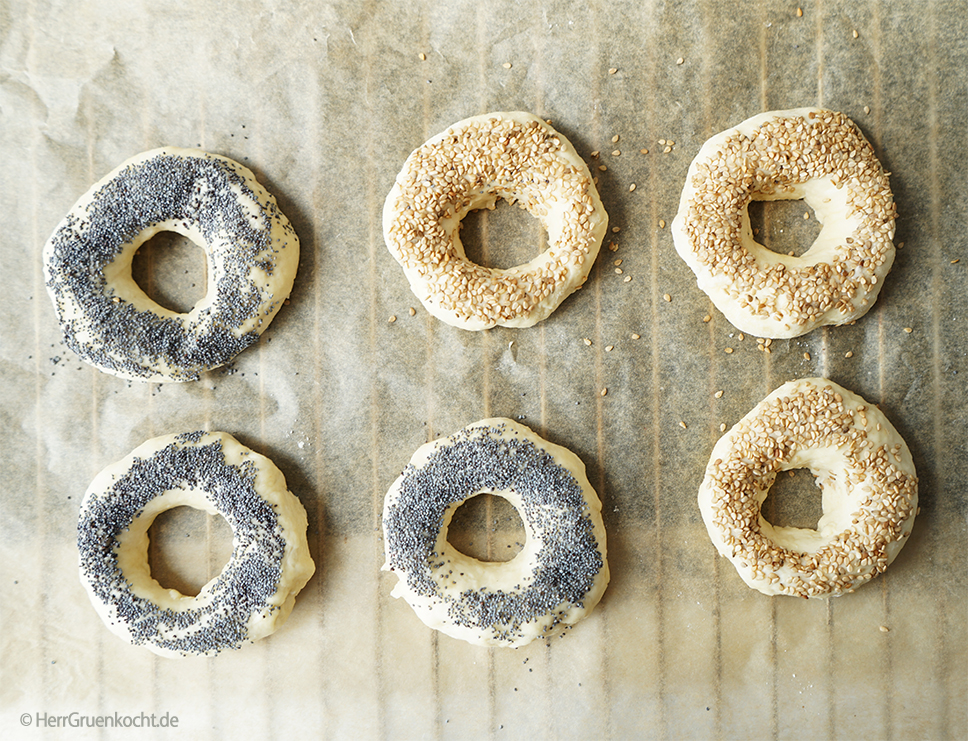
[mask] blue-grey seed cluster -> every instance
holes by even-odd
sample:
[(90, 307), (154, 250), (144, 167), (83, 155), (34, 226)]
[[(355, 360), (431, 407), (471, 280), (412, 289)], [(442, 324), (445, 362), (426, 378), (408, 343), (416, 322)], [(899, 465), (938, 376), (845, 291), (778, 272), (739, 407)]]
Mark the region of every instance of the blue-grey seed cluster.
[[(557, 624), (557, 616), (572, 605), (580, 606), (604, 564), (580, 485), (567, 469), (556, 463), (551, 455), (527, 439), (503, 439), (499, 428), (474, 428), (457, 434), (452, 444), (439, 447), (421, 467), (407, 466), (397, 499), (384, 513), (387, 557), (391, 570), (405, 574), (408, 586), (418, 594), (447, 601), (449, 616), (455, 624), (492, 631), (499, 637), (514, 637), (523, 625), (550, 613)], [(527, 527), (541, 534), (542, 542), (530, 582), (509, 591), (483, 589), (462, 591), (457, 600), (447, 595), (442, 587), (453, 575), (440, 570), (447, 565), (434, 548), (447, 509), (483, 489), (514, 489), (523, 499), (521, 515)]]
[[(173, 380), (196, 380), (201, 372), (223, 364), (259, 339), (256, 330), (239, 337), (232, 332), (260, 310), (261, 290), (249, 280), (249, 270), (256, 261), (269, 274), (273, 269), (271, 234), (273, 224), (285, 223), (288, 233), (293, 229), (273, 201), (266, 206), (257, 223), (248, 215), (232, 190), (233, 186), (258, 202), (242, 175), (223, 159), (165, 153), (127, 167), (100, 188), (82, 215), (71, 212), (49, 240), (48, 282), (67, 345), (83, 359), (98, 367), (130, 377), (148, 378), (153, 372), (144, 365), (163, 360), (173, 368)], [(140, 311), (115, 295), (105, 278), (104, 269), (148, 227), (170, 219), (198, 229), (207, 241), (229, 234), (236, 247), (215, 279), (216, 301), (192, 323), (184, 317), (166, 318), (149, 311)], [(64, 316), (65, 295), (72, 297), (81, 309), (82, 317)], [(98, 339), (96, 343), (80, 342), (76, 336), (82, 328)]]
[[(238, 466), (226, 463), (220, 441), (199, 445), (203, 432), (182, 434), (172, 443), (149, 458), (136, 458), (129, 470), (106, 491), (86, 501), (78, 523), (78, 543), (81, 573), (100, 600), (116, 609), (116, 619), (125, 623), (135, 644), (147, 643), (187, 655), (216, 653), (223, 648), (239, 648), (247, 639), (246, 625), (251, 615), (269, 608), (268, 599), (276, 593), (281, 578), (285, 541), (273, 506), (255, 491), (255, 465), (248, 461)], [(215, 581), (212, 600), (205, 606), (181, 611), (159, 608), (155, 603), (134, 594), (117, 563), (117, 539), (151, 500), (170, 489), (193, 488), (203, 490), (234, 531), (233, 551), (229, 563)]]

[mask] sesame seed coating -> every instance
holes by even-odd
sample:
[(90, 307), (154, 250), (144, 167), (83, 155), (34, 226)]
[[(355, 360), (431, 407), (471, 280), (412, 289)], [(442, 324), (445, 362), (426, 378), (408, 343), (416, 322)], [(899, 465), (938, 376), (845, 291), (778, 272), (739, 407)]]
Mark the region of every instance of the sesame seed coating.
[[(295, 596), (316, 569), (308, 553), (305, 509), (286, 488), (284, 476), (269, 460), (238, 443), (230, 434), (198, 432), (158, 437), (143, 444), (123, 460), (104, 469), (91, 484), (82, 503), (77, 529), (81, 580), (99, 614), (112, 631), (132, 643), (169, 657), (217, 654), (221, 649), (234, 649), (272, 633), (284, 622), (293, 607)], [(147, 560), (148, 529), (158, 513), (184, 504), (222, 515), (233, 529), (232, 557), (221, 573), (192, 598), (162, 587), (151, 577)]]
[[(893, 263), (895, 207), (889, 181), (872, 148), (855, 124), (840, 112), (807, 108), (761, 114), (707, 140), (690, 167), (673, 228), (676, 250), (696, 274), (699, 285), (737, 328), (761, 337), (787, 338), (801, 335), (819, 326), (845, 324), (862, 316), (871, 308)], [(751, 200), (802, 199), (812, 207), (823, 229), (810, 249), (800, 257), (776, 254), (754, 241), (747, 208)]]
[[(712, 541), (750, 586), (766, 594), (819, 597), (850, 592), (885, 570), (903, 546), (913, 526), (918, 500), (916, 471), (907, 445), (882, 413), (855, 394), (824, 378), (810, 378), (786, 383), (763, 400), (715, 445), (699, 494), (700, 509)], [(809, 467), (823, 491), (823, 513), (816, 530), (773, 526), (762, 517), (761, 506), (780, 471)]]
[[(400, 577), (392, 596), (404, 597), (424, 623), (454, 637), (482, 645), (521, 646), (561, 625), (573, 625), (597, 604), (609, 579), (600, 501), (585, 477), (583, 464), (573, 453), (541, 439), (526, 427), (507, 419), (487, 419), (420, 448), (386, 496), (383, 518), (387, 569)], [(508, 563), (486, 563), (464, 555), (447, 542), (447, 527), (457, 506), (482, 491), (505, 497), (517, 508), (528, 536), (522, 551)]]
[[(569, 142), (547, 123), (527, 112), (491, 113), (463, 120), (428, 141), (409, 156), (385, 202), (383, 220), (386, 245), (405, 271), (414, 292), (431, 313), (447, 323), (476, 331), (498, 325), (526, 328), (549, 316), (566, 297), (584, 282), (597, 255), (607, 227), (607, 217), (587, 167)], [(549, 248), (530, 262), (507, 270), (489, 268), (467, 261), (458, 233), (460, 221), (471, 209), (494, 208), (499, 197), (519, 206), (538, 218), (548, 233)]]
[[(200, 373), (222, 365), (258, 339), (292, 289), (300, 245), (289, 222), (250, 171), (232, 160), (197, 150), (163, 148), (134, 156), (93, 186), (74, 206), (44, 246), (45, 282), (68, 346), (87, 362), (110, 374), (141, 381), (188, 381), (197, 379)], [(186, 315), (171, 311), (150, 300), (131, 278), (131, 264), (138, 247), (162, 230), (183, 234), (205, 250), (209, 285), (206, 296)]]

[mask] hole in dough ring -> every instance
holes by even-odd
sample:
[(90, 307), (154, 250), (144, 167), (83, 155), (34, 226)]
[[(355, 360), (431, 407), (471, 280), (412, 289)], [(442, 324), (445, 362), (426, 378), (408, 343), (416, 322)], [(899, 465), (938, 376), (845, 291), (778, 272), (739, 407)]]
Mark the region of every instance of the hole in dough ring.
[[(893, 263), (895, 207), (889, 181), (872, 148), (855, 124), (843, 114), (821, 109), (804, 108), (760, 114), (707, 140), (690, 166), (673, 226), (674, 243), (679, 254), (696, 274), (698, 285), (736, 328), (753, 335), (770, 338), (793, 338), (820, 326), (846, 324), (864, 315), (872, 306)], [(801, 199), (811, 207), (823, 227), (810, 249), (799, 257), (777, 254), (754, 241), (748, 211), (750, 200)]]
[[(803, 597), (820, 597), (850, 592), (886, 569), (905, 543), (913, 526), (918, 503), (916, 471), (907, 445), (881, 411), (853, 393), (824, 378), (809, 378), (788, 382), (769, 395), (718, 441), (713, 451), (698, 495), (699, 506), (708, 532), (719, 553), (728, 558), (748, 585), (768, 595), (782, 594)], [(778, 472), (808, 467), (821, 486), (823, 514), (816, 529), (772, 526), (761, 514), (761, 507)]]
[[(268, 459), (242, 445), (225, 432), (195, 432), (155, 438), (144, 443), (124, 459), (104, 469), (92, 482), (82, 502), (78, 525), (81, 580), (99, 615), (113, 632), (129, 642), (168, 657), (213, 655), (224, 649), (235, 649), (273, 633), (289, 616), (297, 595), (315, 571), (306, 540), (307, 518), (302, 504), (287, 489), (283, 473)], [(148, 561), (148, 530), (157, 515), (182, 504), (223, 516), (233, 530), (233, 552), (222, 572), (192, 597), (162, 586), (151, 577)]]
[[(139, 154), (116, 168), (81, 197), (51, 236), (44, 248), (45, 281), (68, 346), (87, 362), (108, 373), (127, 379), (156, 382), (196, 380), (201, 372), (221, 366), (258, 339), (291, 291), (299, 258), (299, 239), (274, 199), (245, 167), (227, 158), (193, 149), (163, 148)], [(187, 313), (176, 313), (152, 301), (132, 279), (131, 264), (138, 247), (162, 230), (181, 234), (205, 250), (208, 279), (207, 294)]]
[[(567, 449), (547, 442), (526, 427), (506, 418), (484, 419), (447, 438), (438, 439), (419, 448), (386, 495), (383, 515), (386, 555), (384, 570), (395, 572), (399, 580), (391, 594), (405, 599), (425, 625), (473, 644), (513, 647), (524, 646), (538, 636), (548, 636), (557, 625), (572, 625), (587, 615), (598, 603), (609, 579), (600, 500), (588, 481), (581, 460)], [(509, 562), (483, 562), (458, 552), (446, 539), (451, 515), (463, 502), (481, 492), (504, 496), (518, 511), (527, 534), (521, 551)]]
[[(522, 111), (479, 115), (457, 123), (425, 143), (409, 156), (386, 200), (383, 215), (384, 238), (390, 251), (403, 268), (413, 291), (430, 313), (450, 325), (479, 331), (497, 325), (526, 328), (548, 317), (566, 297), (583, 284), (597, 255), (609, 221), (587, 167), (568, 140), (540, 118)], [(510, 269), (492, 269), (468, 261), (458, 234), (461, 219), (472, 209), (493, 208), (499, 196), (519, 205), (540, 220), (548, 235), (549, 248), (529, 262)]]

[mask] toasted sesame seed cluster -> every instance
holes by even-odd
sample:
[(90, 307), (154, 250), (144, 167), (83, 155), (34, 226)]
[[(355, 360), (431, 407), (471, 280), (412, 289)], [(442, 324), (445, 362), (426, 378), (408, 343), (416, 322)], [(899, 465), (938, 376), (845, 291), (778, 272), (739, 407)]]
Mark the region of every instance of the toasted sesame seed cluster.
[[(895, 209), (888, 179), (873, 150), (855, 124), (840, 112), (806, 108), (763, 113), (707, 140), (690, 167), (673, 228), (676, 249), (696, 274), (699, 285), (736, 328), (761, 337), (784, 338), (799, 336), (819, 326), (849, 323), (865, 314), (873, 304), (892, 265)], [(800, 257), (776, 254), (754, 241), (748, 213), (750, 200), (802, 199), (812, 207), (823, 229), (810, 249)]]
[[(248, 169), (229, 159), (197, 150), (162, 148), (136, 155), (105, 177), (80, 198), (49, 239), (44, 250), (45, 280), (67, 343), (83, 360), (110, 374), (140, 381), (188, 381), (197, 379), (201, 372), (221, 366), (258, 339), (292, 289), (299, 253), (298, 237), (272, 197)], [(138, 247), (162, 230), (181, 234), (205, 249), (209, 286), (206, 296), (187, 314), (174, 313), (151, 300), (131, 278), (131, 264)]]
[[(709, 535), (721, 554), (730, 560), (746, 583), (763, 593), (817, 598), (849, 592), (883, 572), (899, 552), (912, 529), (918, 502), (916, 471), (907, 445), (880, 410), (825, 378), (808, 378), (786, 383), (763, 400), (716, 444), (699, 491), (699, 504)], [(809, 467), (823, 491), (823, 513), (816, 530), (773, 526), (762, 517), (761, 506), (780, 471)]]
[[(383, 517), (386, 557), (384, 568), (400, 578), (391, 595), (404, 598), (424, 623), (446, 634), (474, 644), (517, 647), (579, 621), (597, 605), (609, 579), (604, 528), (599, 498), (587, 480), (583, 463), (571, 451), (543, 440), (528, 428), (507, 418), (484, 419), (449, 437), (421, 446), (386, 495)], [(519, 511), (527, 534), (523, 550), (509, 562), (483, 562), (458, 552), (447, 540), (447, 529), (455, 509), (472, 496), (486, 492), (503, 496)]]
[[(307, 516), (301, 504), (286, 488), (284, 476), (271, 461), (243, 446), (227, 433), (194, 432), (155, 438), (141, 445), (126, 458), (104, 469), (92, 482), (82, 503), (78, 524), (79, 567), (81, 579), (94, 606), (108, 627), (123, 639), (167, 657), (213, 655), (265, 637), (281, 626), (293, 608), (295, 597), (315, 571), (306, 540)], [(148, 529), (158, 514), (183, 504), (223, 516), (233, 530), (233, 552), (226, 567), (193, 598), (163, 587), (151, 577), (147, 559)]]
[[(414, 292), (431, 314), (454, 326), (477, 331), (494, 326), (528, 327), (548, 317), (566, 297), (583, 284), (597, 255), (607, 227), (607, 217), (589, 171), (571, 144), (547, 123), (527, 112), (490, 113), (461, 121), (419, 147), (408, 158), (386, 200), (383, 217), (385, 241), (391, 253), (403, 267)], [(494, 208), (498, 197), (517, 204), (541, 221), (548, 234), (548, 248), (531, 262), (506, 270), (489, 268), (467, 261), (458, 233), (460, 221), (471, 209)]]

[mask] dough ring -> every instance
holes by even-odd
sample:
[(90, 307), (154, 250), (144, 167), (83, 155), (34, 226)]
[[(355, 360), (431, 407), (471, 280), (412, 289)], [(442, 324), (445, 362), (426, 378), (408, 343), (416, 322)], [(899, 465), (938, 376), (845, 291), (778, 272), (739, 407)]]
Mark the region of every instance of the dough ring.
[[(586, 479), (584, 465), (571, 451), (543, 440), (526, 427), (508, 419), (484, 419), (454, 434), (421, 446), (386, 495), (383, 516), (386, 562), (382, 569), (394, 572), (399, 580), (391, 595), (404, 598), (424, 623), (446, 634), (474, 644), (519, 647), (540, 636), (548, 636), (557, 625), (572, 625), (588, 614), (599, 601), (609, 580), (604, 529), (599, 498)], [(523, 549), (508, 562), (483, 562), (460, 553), (447, 540), (447, 529), (454, 511), (466, 500), (481, 492), (504, 496), (519, 512), (527, 534)]]
[[(409, 156), (384, 204), (383, 225), (386, 244), (405, 272), (412, 289), (429, 312), (446, 323), (469, 330), (482, 330), (493, 326), (528, 327), (548, 317), (566, 297), (583, 284), (596, 258), (609, 221), (587, 167), (569, 142), (544, 121), (527, 112), (489, 113), (465, 119), (429, 140)], [(549, 248), (529, 262), (507, 270), (487, 268), (468, 261), (458, 234), (461, 220), (472, 209), (493, 208), (499, 197), (518, 204), (539, 220), (547, 232)]]
[[(695, 273), (699, 286), (735, 327), (752, 335), (770, 338), (794, 338), (820, 326), (850, 323), (870, 310), (893, 263), (895, 250), (892, 242), (896, 212), (888, 179), (872, 148), (854, 123), (841, 113), (805, 108), (761, 114), (707, 140), (690, 166), (672, 231), (677, 251)], [(801, 199), (812, 208), (823, 229), (809, 250), (799, 257), (777, 254), (754, 241), (747, 208), (751, 200)]]
[[(145, 381), (188, 381), (198, 379), (200, 373), (220, 366), (257, 341), (291, 291), (299, 259), (299, 244), (295, 232), (270, 195), (247, 169), (227, 158), (191, 149), (164, 148), (145, 152), (126, 161), (83, 195), (54, 232), (44, 248), (45, 280), (68, 346), (85, 361), (106, 372), (124, 378)], [(152, 301), (131, 278), (131, 263), (140, 245), (162, 230), (184, 235), (206, 251), (208, 292), (187, 315), (174, 312)]]
[[(769, 395), (718, 441), (713, 451), (699, 493), (699, 506), (710, 536), (720, 554), (728, 558), (748, 585), (768, 595), (783, 594), (804, 597), (820, 597), (850, 592), (886, 569), (905, 543), (913, 526), (918, 504), (916, 473), (909, 448), (881, 411), (858, 396), (823, 378), (809, 378), (788, 382)], [(816, 529), (771, 526), (759, 511), (778, 472), (809, 467), (822, 489), (823, 514)]]
[[(225, 432), (197, 432), (153, 438), (140, 446), (126, 458), (104, 469), (92, 482), (81, 505), (78, 528), (81, 579), (99, 615), (113, 632), (131, 643), (168, 657), (210, 655), (270, 636), (286, 620), (294, 605), (295, 597), (315, 571), (306, 540), (307, 518), (302, 504), (286, 488), (284, 476), (270, 460), (246, 448)], [(157, 515), (182, 504), (223, 516), (233, 529), (233, 551), (227, 566), (193, 598), (163, 587), (151, 577), (148, 562), (148, 529)]]

